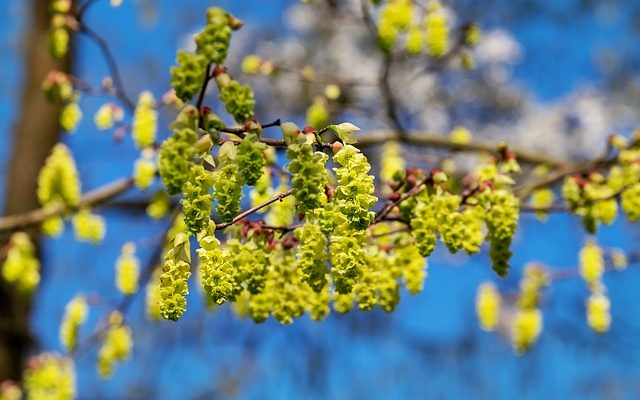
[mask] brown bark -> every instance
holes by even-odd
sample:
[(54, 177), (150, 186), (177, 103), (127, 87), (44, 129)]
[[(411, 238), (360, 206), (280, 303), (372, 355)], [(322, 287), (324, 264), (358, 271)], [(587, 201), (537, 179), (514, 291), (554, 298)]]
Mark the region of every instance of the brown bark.
[[(24, 34), (24, 78), (21, 96), (21, 111), (15, 123), (12, 156), (8, 170), (4, 214), (9, 215), (29, 211), (38, 207), (36, 193), (38, 172), (51, 149), (59, 137), (59, 118), (60, 108), (47, 103), (41, 91), (41, 84), (47, 73), (54, 69), (66, 72), (70, 71), (70, 57), (60, 60), (53, 60), (48, 54), (48, 32), (50, 20), (49, 7), (52, 0), (33, 0), (31, 4), (31, 17)], [(0, 379), (20, 379), (24, 357), (31, 343), (31, 337), (29, 330), (30, 300), (3, 282), (0, 286), (0, 362)], [(31, 236), (37, 241), (38, 231), (32, 231)], [(0, 238), (4, 244), (7, 238)]]

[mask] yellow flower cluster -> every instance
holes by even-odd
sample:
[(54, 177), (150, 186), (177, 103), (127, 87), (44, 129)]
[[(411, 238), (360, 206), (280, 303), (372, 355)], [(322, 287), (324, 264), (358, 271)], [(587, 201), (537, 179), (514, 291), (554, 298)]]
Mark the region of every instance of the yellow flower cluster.
[(146, 288), (145, 307), (146, 315), (148, 319), (153, 321), (158, 320), (162, 317), (161, 313), (160, 304), (161, 299), (160, 280), (160, 268), (156, 268)]
[(59, 237), (62, 232), (63, 232), (64, 228), (64, 220), (61, 216), (55, 215), (50, 217), (49, 217), (44, 220), (41, 225), (41, 229), (44, 234), (51, 237)]
[[(532, 192), (530, 202), (533, 207), (543, 209), (552, 206), (555, 199), (555, 195), (552, 189), (546, 188), (539, 188)], [(549, 213), (545, 211), (536, 211), (536, 215), (537, 219), (541, 221), (545, 221)]]
[(600, 292), (601, 293), (592, 293), (586, 302), (587, 318), (588, 325), (595, 331), (599, 333), (604, 333), (608, 331), (611, 323), (610, 305), (610, 301), (604, 293)]
[(448, 18), (440, 2), (436, 0), (432, 0), (429, 4), (427, 13), (424, 21), (426, 32), (426, 39), (427, 53), (431, 56), (436, 58), (444, 56), (447, 52), (449, 48), (449, 37)]
[(82, 111), (79, 105), (75, 102), (71, 102), (64, 106), (61, 112), (59, 121), (62, 128), (69, 133), (74, 133), (82, 119)]
[(478, 287), (476, 298), (476, 314), (481, 328), (486, 331), (494, 331), (496, 328), (499, 321), (502, 299), (494, 284), (487, 282), (485, 282)]
[(64, 349), (68, 351), (73, 351), (76, 347), (78, 340), (78, 333), (81, 325), (85, 323), (87, 318), (89, 309), (86, 299), (82, 296), (76, 296), (66, 305), (64, 314), (59, 331), (59, 339)]
[(618, 209), (618, 204), (616, 199), (614, 187), (600, 173), (591, 173), (587, 180), (580, 177), (569, 177), (565, 179), (562, 189), (563, 198), (572, 212), (582, 217), (584, 227), (590, 233), (595, 233), (600, 224), (610, 225), (617, 217)]
[[(186, 310), (187, 301), (185, 296), (189, 293), (188, 280), (191, 276), (190, 265), (190, 243), (187, 235), (180, 229), (180, 233), (175, 234), (172, 239), (170, 247), (165, 255), (162, 268), (162, 272), (159, 278), (160, 284), (160, 308), (163, 318), (172, 320), (176, 320), (180, 318)], [(183, 221), (184, 217), (179, 219)]]
[(154, 155), (152, 150), (148, 149), (144, 149), (141, 154), (141, 158), (136, 161), (134, 165), (134, 182), (137, 188), (144, 190), (148, 188), (153, 184), (157, 170), (156, 163), (154, 160)]
[(52, 151), (41, 170), (38, 179), (38, 189), (37, 193), (40, 204), (44, 206), (50, 205), (61, 204), (72, 207), (79, 205), (81, 192), (79, 176), (74, 159), (68, 148), (63, 144), (59, 143), (53, 147)]
[(525, 266), (523, 276), (520, 282), (520, 293), (517, 302), (518, 307), (525, 309), (535, 308), (538, 307), (540, 294), (541, 289), (548, 285), (549, 281), (549, 277), (545, 269), (540, 264), (532, 263)]
[(406, 288), (410, 293), (414, 295), (422, 291), (424, 286), (424, 282), (427, 276), (427, 263), (425, 258), (421, 256), (418, 248), (415, 243), (404, 244), (409, 240), (408, 235), (401, 235), (396, 240), (394, 248), (391, 253), (391, 257), (390, 264), (399, 269)]
[[(586, 309), (587, 323), (593, 330), (599, 333), (607, 332), (611, 323), (610, 306), (610, 302), (606, 295), (606, 289), (602, 281), (602, 277), (605, 271), (605, 262), (602, 249), (598, 246), (594, 240), (590, 240), (585, 243), (579, 254), (580, 270), (580, 275), (585, 281), (591, 293), (589, 298), (585, 301)], [(614, 252), (613, 258), (615, 263), (616, 256)], [(618, 263), (622, 260), (617, 260)]]
[(322, 97), (317, 97), (307, 110), (306, 115), (307, 124), (317, 129), (323, 128), (329, 125), (331, 117), (329, 112), (327, 106), (326, 100)]
[(35, 248), (27, 234), (23, 232), (17, 232), (12, 235), (10, 241), (10, 248), (8, 252), (2, 268), (2, 276), (8, 282), (16, 285), (22, 291), (26, 293), (30, 293), (36, 288), (40, 281), (40, 263), (36, 257), (36, 253)]
[(602, 250), (595, 242), (590, 240), (584, 245), (580, 251), (579, 256), (580, 275), (583, 278), (590, 288), (596, 287), (600, 284), (602, 275), (603, 275), (605, 267), (604, 258)]
[(101, 106), (97, 111), (94, 116), (94, 122), (97, 128), (102, 131), (112, 128), (116, 122), (122, 121), (124, 114), (123, 109), (112, 103), (108, 103)]
[(457, 126), (451, 131), (450, 136), (451, 142), (462, 145), (470, 143), (472, 139), (472, 134), (468, 129), (463, 126)]
[(106, 231), (106, 224), (104, 218), (99, 215), (91, 213), (88, 209), (81, 209), (72, 217), (72, 223), (76, 240), (80, 242), (88, 242), (94, 245), (101, 243), (104, 238)]
[(132, 128), (132, 136), (137, 147), (142, 149), (153, 145), (155, 141), (157, 130), (157, 123), (158, 114), (155, 108), (155, 100), (151, 92), (145, 91), (140, 94), (134, 114)]
[(548, 274), (544, 268), (537, 264), (533, 263), (526, 266), (520, 284), (520, 292), (517, 302), (517, 311), (511, 322), (511, 340), (513, 348), (519, 353), (524, 353), (536, 342), (542, 330), (542, 314), (539, 308), (539, 304), (540, 290), (548, 284), (549, 280)]
[(154, 194), (146, 210), (148, 216), (155, 219), (160, 219), (166, 216), (169, 210), (171, 203), (171, 199), (167, 193), (163, 189)]
[(0, 386), (0, 400), (19, 400), (23, 399), (23, 392), (21, 388), (18, 384), (14, 382), (9, 380), (4, 380)]
[(53, 0), (50, 7), (52, 13), (48, 37), (49, 43), (49, 51), (52, 56), (56, 58), (61, 58), (67, 55), (69, 50), (70, 36), (69, 30), (71, 29), (70, 22), (74, 20), (70, 15), (72, 3), (71, 0)]
[(406, 166), (405, 160), (402, 155), (402, 149), (399, 143), (394, 141), (388, 141), (382, 146), (380, 177), (385, 181), (392, 181), (397, 174), (403, 177)]
[[(386, 52), (390, 52), (397, 40), (401, 32), (405, 32), (412, 26), (414, 10), (411, 0), (388, 0), (381, 9), (378, 22), (378, 38), (380, 47)], [(410, 46), (413, 52), (417, 46), (416, 38), (414, 37)]]
[(112, 376), (115, 363), (125, 361), (130, 357), (133, 345), (131, 330), (128, 326), (124, 325), (123, 316), (119, 311), (113, 311), (109, 317), (109, 326), (104, 336), (102, 344), (98, 352), (97, 368), (99, 375), (103, 378), (108, 378)]
[[(375, 246), (367, 246), (365, 249), (366, 254), (365, 258), (366, 262), (363, 267), (361, 277), (358, 283), (354, 286), (353, 293), (355, 294), (359, 309), (365, 311), (371, 310), (376, 306), (378, 306), (387, 312), (392, 312), (400, 300), (399, 290), (400, 286), (398, 279), (405, 271), (409, 277), (409, 283), (416, 274), (424, 280), (425, 273), (423, 267), (417, 270), (401, 270), (391, 263), (391, 259), (386, 252)], [(413, 268), (416, 264), (409, 264)]]
[[(263, 167), (263, 171), (261, 176), (258, 180), (255, 185), (250, 192), (251, 206), (254, 207), (263, 203), (273, 196), (275, 192), (271, 185), (272, 181), (271, 170), (267, 167)], [(259, 209), (258, 213), (263, 213), (267, 211), (264, 208), (260, 210)]]
[(115, 283), (118, 290), (125, 295), (130, 295), (134, 293), (138, 290), (138, 280), (140, 273), (140, 261), (135, 255), (135, 244), (129, 242), (124, 244), (120, 255), (116, 262), (116, 266)]
[(530, 348), (532, 344), (536, 342), (543, 328), (543, 320), (541, 311), (535, 307), (530, 309), (519, 309), (517, 310), (512, 323), (511, 338), (512, 345), (516, 351), (521, 354), (525, 352)]
[(73, 360), (49, 353), (44, 353), (28, 360), (23, 382), (26, 394), (26, 400), (71, 400), (76, 398), (76, 380)]

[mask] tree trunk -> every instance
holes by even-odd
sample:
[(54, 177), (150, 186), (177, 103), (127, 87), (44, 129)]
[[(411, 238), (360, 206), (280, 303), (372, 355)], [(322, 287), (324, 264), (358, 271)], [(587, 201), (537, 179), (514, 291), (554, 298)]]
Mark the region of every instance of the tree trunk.
[[(38, 173), (50, 151), (59, 138), (59, 120), (60, 107), (51, 105), (46, 102), (41, 89), (42, 82), (50, 70), (70, 71), (70, 57), (60, 60), (54, 60), (48, 54), (48, 32), (50, 20), (49, 6), (52, 0), (32, 0), (30, 13), (31, 17), (24, 34), (24, 78), (21, 96), (21, 110), (15, 125), (11, 160), (8, 169), (4, 214), (9, 215), (29, 211), (39, 206), (36, 195)], [(23, 367), (23, 361), (32, 341), (29, 331), (30, 299), (22, 295), (2, 281), (0, 285), (0, 360), (0, 381), (7, 379), (19, 380)], [(30, 231), (33, 241), (38, 242), (38, 230)], [(2, 242), (6, 244), (7, 238), (1, 238)]]

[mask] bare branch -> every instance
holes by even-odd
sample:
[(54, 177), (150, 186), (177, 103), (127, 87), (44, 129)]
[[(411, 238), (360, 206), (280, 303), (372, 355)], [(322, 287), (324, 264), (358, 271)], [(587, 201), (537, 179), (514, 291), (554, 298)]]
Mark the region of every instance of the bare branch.
[(538, 188), (551, 185), (559, 181), (568, 176), (580, 173), (584, 173), (609, 167), (614, 164), (617, 160), (616, 158), (603, 158), (599, 157), (599, 158), (586, 162), (577, 164), (569, 163), (559, 166), (547, 174), (539, 178), (531, 180), (520, 187), (516, 190), (516, 194), (520, 199), (524, 199), (529, 196), (532, 192)]
[[(26, 213), (7, 216), (0, 219), (0, 232), (5, 233), (35, 226), (41, 223), (46, 219), (50, 217), (61, 215), (74, 209), (61, 205), (53, 207), (43, 207)], [(82, 198), (78, 208), (87, 207), (94, 207), (109, 201), (133, 186), (133, 178), (122, 178), (87, 193)]]
[[(443, 135), (439, 135), (423, 132), (410, 132), (404, 137), (400, 137), (393, 132), (385, 131), (372, 131), (358, 139), (358, 147), (364, 147), (382, 144), (388, 141), (397, 141), (411, 145), (447, 149), (462, 152), (480, 152), (495, 153), (497, 147), (497, 143), (475, 140), (465, 143), (458, 143), (451, 140), (448, 136)], [(553, 167), (564, 165), (568, 162), (555, 159), (545, 154), (509, 147), (516, 154), (518, 161), (531, 164), (544, 164)]]
[(249, 209), (241, 213), (232, 220), (233, 221), (217, 224), (215, 229), (223, 229), (234, 224), (238, 222), (244, 218), (277, 201), (281, 201), (285, 198), (293, 194), (294, 189), (290, 189), (287, 191), (279, 194), (269, 199), (263, 203)]
[(104, 57), (113, 80), (117, 96), (131, 112), (135, 107), (134, 102), (129, 98), (124, 90), (123, 82), (116, 62), (114, 57), (105, 39), (87, 26), (79, 19), (80, 27), (78, 31), (79, 33), (83, 34), (93, 41), (100, 49)]

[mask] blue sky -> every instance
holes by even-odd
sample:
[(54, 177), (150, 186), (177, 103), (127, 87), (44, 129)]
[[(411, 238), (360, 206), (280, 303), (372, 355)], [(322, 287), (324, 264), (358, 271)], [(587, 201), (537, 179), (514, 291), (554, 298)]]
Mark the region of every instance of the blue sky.
[[(195, 289), (189, 299), (190, 310), (179, 323), (135, 323), (135, 358), (119, 367), (112, 381), (102, 381), (95, 374), (95, 351), (84, 353), (77, 358), (81, 399), (149, 398), (307, 398), (356, 399), (425, 398), (603, 398), (639, 398), (637, 379), (640, 372), (640, 309), (636, 297), (640, 274), (635, 269), (605, 277), (611, 296), (614, 319), (611, 334), (602, 338), (590, 332), (584, 322), (584, 300), (588, 293), (580, 281), (563, 282), (550, 289), (543, 305), (545, 332), (533, 351), (524, 357), (514, 355), (505, 340), (479, 331), (473, 313), (475, 290), (481, 280), (492, 279), (486, 253), (476, 257), (449, 256), (441, 247), (431, 259), (424, 293), (414, 297), (405, 294), (397, 311), (390, 315), (378, 311), (330, 317), (320, 325), (305, 318), (286, 328), (272, 321), (259, 325), (235, 319), (226, 308), (207, 317)], [(516, 22), (487, 20), (486, 25), (507, 28), (523, 45), (524, 57), (514, 75), (540, 101), (553, 101), (584, 85), (600, 86), (602, 77), (595, 58), (605, 47), (618, 54), (637, 51), (631, 28), (634, 5), (622, 4), (613, 23), (576, 11), (576, 1), (548, 2), (548, 14), (521, 16)], [(159, 1), (156, 19), (142, 19), (140, 9), (127, 0), (120, 10), (112, 10), (105, 4), (96, 5), (86, 19), (99, 32), (109, 32), (109, 41), (118, 53), (130, 96), (148, 88), (160, 95), (168, 86), (168, 72), (181, 38), (196, 27), (193, 22), (209, 4), (221, 4), (251, 25), (281, 24), (281, 8), (292, 1)], [(151, 238), (165, 227), (163, 222), (150, 222), (144, 215), (103, 210), (109, 218), (107, 240), (99, 247), (74, 243), (69, 226), (61, 239), (44, 241), (44, 282), (38, 294), (32, 322), (41, 348), (59, 352), (58, 325), (65, 303), (77, 293), (98, 294), (103, 302), (92, 310), (91, 319), (81, 334), (89, 334), (97, 319), (121, 298), (113, 289), (113, 265), (123, 242)], [(585, 237), (578, 220), (559, 214), (543, 225), (526, 215), (514, 246), (514, 274), (498, 284), (505, 289), (517, 287), (518, 269), (533, 259), (558, 268), (577, 264), (577, 252)], [(83, 101), (86, 118), (77, 134), (63, 138), (75, 153), (85, 191), (130, 173), (131, 163), (138, 155), (128, 141), (114, 145), (110, 135), (92, 129), (90, 116), (103, 100), (94, 98)], [(0, 68), (0, 141), (0, 160), (5, 168), (12, 124), (17, 111), (14, 101), (20, 82), (19, 35), (25, 24), (24, 2), (20, 0), (0, 0), (0, 42), (5, 52)], [(76, 71), (84, 79), (97, 83), (107, 72), (95, 46), (80, 39)], [(603, 245), (634, 249), (639, 230), (621, 221), (602, 229), (597, 238)], [(134, 301), (130, 315), (131, 321), (144, 321), (141, 296)], [(573, 12), (569, 23), (548, 18)], [(141, 247), (139, 256), (146, 261), (153, 249)]]

